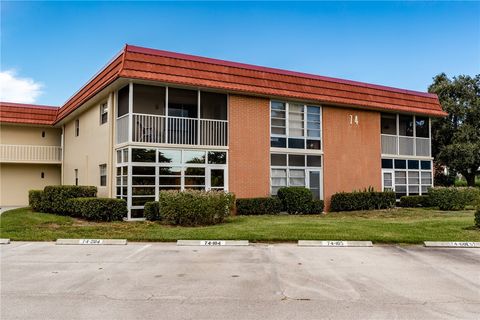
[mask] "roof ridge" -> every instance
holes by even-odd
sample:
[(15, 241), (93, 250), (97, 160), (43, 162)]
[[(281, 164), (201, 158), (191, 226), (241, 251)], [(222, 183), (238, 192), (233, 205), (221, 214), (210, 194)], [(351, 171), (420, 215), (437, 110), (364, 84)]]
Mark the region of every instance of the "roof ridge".
[(58, 106), (44, 105), (36, 104), (32, 104), (20, 103), (12, 102), (0, 101), (0, 106), (16, 107), (23, 108), (29, 108), (48, 109), (60, 109), (60, 107)]

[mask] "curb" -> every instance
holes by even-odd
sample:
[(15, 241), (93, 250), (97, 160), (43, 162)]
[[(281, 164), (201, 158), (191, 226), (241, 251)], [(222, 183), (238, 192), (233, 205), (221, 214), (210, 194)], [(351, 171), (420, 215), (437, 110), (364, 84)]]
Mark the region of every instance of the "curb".
[(177, 240), (176, 246), (181, 246), (247, 246), (249, 245), (249, 241), (247, 240)]
[(298, 241), (297, 245), (303, 247), (373, 247), (373, 245), (371, 241), (339, 241), (337, 240), (333, 241), (329, 241), (323, 240), (325, 241), (309, 240), (298, 240)]
[(425, 247), (449, 248), (480, 248), (480, 242), (449, 242), (429, 241), (425, 241), (424, 244)]
[(127, 240), (125, 239), (57, 239), (56, 242), (57, 245), (125, 245), (127, 244)]

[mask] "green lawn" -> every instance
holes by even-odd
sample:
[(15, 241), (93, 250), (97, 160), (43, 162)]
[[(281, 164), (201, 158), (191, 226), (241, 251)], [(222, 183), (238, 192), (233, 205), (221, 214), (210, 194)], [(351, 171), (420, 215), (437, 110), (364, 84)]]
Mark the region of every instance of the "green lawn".
[(293, 241), (301, 239), (340, 240), (371, 240), (376, 243), (421, 243), (426, 240), (435, 241), (480, 241), (480, 229), (474, 228), (474, 210), (469, 210), (454, 212), (446, 212), (430, 209), (401, 209), (370, 211), (361, 211), (345, 213), (332, 213), (324, 215), (291, 216), (287, 215), (267, 216), (240, 216), (229, 218), (225, 224), (206, 227), (173, 227), (151, 222), (130, 222), (96, 223), (52, 214), (36, 213), (27, 208), (6, 211), (0, 217), (0, 237), (15, 240), (35, 240), (46, 241), (61, 238), (125, 238), (131, 241), (174, 241), (178, 239), (240, 239), (258, 242)]

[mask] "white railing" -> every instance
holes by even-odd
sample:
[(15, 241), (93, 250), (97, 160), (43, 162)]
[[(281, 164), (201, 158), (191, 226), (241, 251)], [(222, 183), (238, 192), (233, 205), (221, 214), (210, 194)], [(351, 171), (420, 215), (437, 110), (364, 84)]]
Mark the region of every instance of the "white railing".
[(426, 156), (430, 157), (431, 155), (431, 142), (430, 138), (421, 138), (417, 137), (416, 140), (416, 155), (419, 156)]
[(45, 146), (23, 145), (6, 145), (2, 144), (0, 147), (0, 162), (28, 162), (51, 163), (60, 163), (62, 159), (62, 148), (59, 146)]
[(382, 134), (381, 137), (381, 144), (382, 154), (397, 154), (397, 136), (390, 135), (386, 135)]
[(198, 123), (198, 119), (193, 118), (173, 117), (168, 117), (168, 143), (173, 144), (184, 144), (193, 145), (198, 144), (198, 128), (197, 130)]
[(227, 146), (227, 132), (228, 122), (224, 120), (214, 120), (200, 119), (200, 144), (202, 145), (223, 146)]
[(132, 137), (133, 141), (137, 142), (158, 143), (165, 143), (165, 116), (155, 116), (140, 114), (133, 114), (133, 128)]
[(129, 123), (129, 119), (128, 114), (122, 116), (116, 120), (116, 142), (117, 144), (127, 142), (128, 140)]
[(414, 138), (412, 137), (408, 137), (400, 136), (398, 142), (399, 148), (398, 146), (398, 151), (399, 155), (415, 155), (414, 151)]
[[(133, 127), (132, 138), (132, 142), (159, 143), (195, 145), (227, 146), (228, 142), (227, 139), (228, 121), (224, 120), (199, 119), (195, 118), (175, 117), (170, 117), (159, 115), (137, 114), (132, 114)], [(117, 119), (117, 143), (128, 142), (128, 116)]]
[(422, 156), (431, 157), (431, 142), (430, 138), (411, 137), (391, 135), (381, 134), (381, 146), (382, 154), (387, 155), (399, 155), (418, 156)]

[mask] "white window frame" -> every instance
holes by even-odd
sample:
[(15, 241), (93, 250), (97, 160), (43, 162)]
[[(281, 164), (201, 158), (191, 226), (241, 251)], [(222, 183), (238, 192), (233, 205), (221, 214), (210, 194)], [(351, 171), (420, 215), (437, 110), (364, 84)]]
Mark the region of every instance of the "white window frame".
[[(228, 150), (211, 148), (211, 149), (172, 148), (165, 147), (135, 146), (135, 145), (115, 150), (116, 154), (120, 153), (121, 162), (116, 161), (116, 168), (121, 167), (128, 167), (127, 182), (126, 186), (122, 185), (121, 188), (127, 187), (127, 196), (123, 195), (123, 189), (120, 195), (117, 194), (117, 190), (115, 189), (116, 198), (122, 197), (126, 197), (128, 211), (127, 220), (144, 220), (144, 218), (131, 218), (131, 210), (140, 209), (144, 209), (144, 206), (132, 205), (132, 198), (150, 197), (154, 201), (158, 201), (160, 184), (159, 183), (159, 172), (160, 168), (171, 167), (179, 167), (181, 171), (180, 178), (181, 178), (180, 191), (186, 190), (185, 181), (185, 170), (188, 168), (205, 168), (205, 181), (204, 190), (212, 190), (210, 176), (211, 170), (220, 169), (224, 169), (224, 191), (228, 193), (228, 165), (229, 157)], [(155, 167), (155, 185), (145, 185), (142, 187), (151, 187), (155, 188), (155, 195), (132, 195), (133, 185), (132, 181), (133, 175), (133, 167)], [(151, 149), (155, 150), (155, 162), (132, 162), (132, 149)], [(159, 154), (160, 150), (170, 150), (181, 151), (181, 159), (180, 163), (174, 163), (170, 164), (158, 162)], [(205, 163), (198, 164), (196, 163), (185, 163), (185, 151), (198, 151), (205, 152)], [(221, 152), (226, 153), (226, 164), (208, 164), (208, 152)], [(128, 159), (125, 159), (125, 155), (124, 150), (128, 150)], [(120, 177), (117, 174), (115, 181)]]
[[(106, 187), (108, 183), (107, 164), (100, 164), (99, 167), (99, 173), (100, 179), (99, 186), (102, 187)], [(106, 184), (102, 185), (102, 179), (103, 175), (105, 178), (105, 183)]]
[[(323, 109), (321, 105), (315, 104), (311, 104), (302, 102), (286, 101), (278, 100), (274, 99), (270, 101), (270, 115), (269, 113), (270, 121), (270, 138), (285, 138), (286, 142), (286, 147), (271, 147), (271, 149), (280, 152), (317, 152), (321, 153), (323, 149), (323, 127), (322, 123), (323, 119)], [(290, 136), (289, 132), (290, 130), (290, 104), (303, 106), (303, 136)], [(272, 133), (272, 127), (280, 127), (272, 125), (272, 120), (281, 118), (272, 118), (272, 103), (283, 103), (285, 106), (285, 134), (276, 134)], [(308, 137), (308, 107), (319, 107), (319, 137)], [(304, 139), (304, 148), (289, 148), (289, 139)], [(315, 140), (320, 142), (320, 149), (307, 149), (307, 140)]]
[[(423, 195), (429, 192), (422, 192), (422, 187), (433, 187), (433, 164), (432, 160), (428, 159), (408, 158), (400, 158), (382, 157), (382, 159), (392, 159), (394, 168), (381, 168), (382, 190), (383, 191), (385, 187), (384, 182), (384, 173), (392, 173), (392, 188), (394, 192), (397, 192), (397, 185), (395, 181), (395, 172), (405, 172), (406, 180), (406, 192), (405, 196), (410, 196), (410, 186), (418, 186), (419, 190), (413, 195)], [(419, 180), (417, 184), (410, 184), (409, 177), (409, 172), (418, 172)], [(406, 160), (406, 169), (395, 168), (395, 160)], [(422, 173), (429, 172), (430, 174), (430, 184), (422, 184)], [(408, 169), (408, 160), (418, 161), (419, 167), (418, 169)], [(430, 169), (421, 169), (421, 161), (430, 161)], [(405, 184), (400, 184), (398, 185), (402, 186)]]
[[(109, 113), (108, 106), (108, 102), (104, 102), (102, 103), (101, 103), (99, 108), (100, 112), (100, 120), (99, 118), (100, 125), (102, 125), (108, 123), (108, 111)], [(103, 116), (106, 115), (106, 119), (107, 120), (103, 121)]]
[[(292, 153), (272, 151), (270, 153), (270, 194), (274, 196), (273, 189), (273, 182), (274, 177), (272, 175), (272, 170), (286, 170), (286, 187), (291, 186), (290, 181), (290, 170), (304, 170), (305, 187), (310, 189), (310, 185), (309, 174), (310, 171), (320, 172), (320, 200), (324, 199), (323, 173), (324, 157), (320, 154)], [(289, 155), (303, 155), (305, 158), (305, 166), (291, 166), (289, 163)], [(271, 154), (282, 154), (286, 155), (286, 165), (278, 166), (280, 165), (271, 165)], [(321, 167), (311, 166), (307, 166), (307, 156), (321, 156)], [(280, 186), (274, 186), (276, 187), (282, 187)]]

